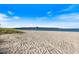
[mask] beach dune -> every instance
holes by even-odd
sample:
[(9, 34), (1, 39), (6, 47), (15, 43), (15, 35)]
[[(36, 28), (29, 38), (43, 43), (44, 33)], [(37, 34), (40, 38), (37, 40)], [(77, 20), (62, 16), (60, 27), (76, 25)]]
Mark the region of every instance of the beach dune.
[(9, 54), (9, 53), (12, 54), (72, 54), (79, 53), (79, 32), (69, 32), (55, 31), (38, 31), (28, 30), (24, 30), (25, 33), (19, 34), (6, 34), (0, 35), (0, 53)]

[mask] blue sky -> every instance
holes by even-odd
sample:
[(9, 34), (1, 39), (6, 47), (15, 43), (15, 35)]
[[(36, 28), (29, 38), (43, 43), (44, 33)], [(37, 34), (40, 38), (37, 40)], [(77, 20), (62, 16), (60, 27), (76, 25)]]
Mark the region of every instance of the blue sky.
[(11, 27), (9, 28), (14, 27), (37, 27), (35, 26), (44, 27), (54, 27), (69, 28), (79, 28), (79, 5), (77, 4), (0, 4), (0, 24), (2, 24), (1, 27)]

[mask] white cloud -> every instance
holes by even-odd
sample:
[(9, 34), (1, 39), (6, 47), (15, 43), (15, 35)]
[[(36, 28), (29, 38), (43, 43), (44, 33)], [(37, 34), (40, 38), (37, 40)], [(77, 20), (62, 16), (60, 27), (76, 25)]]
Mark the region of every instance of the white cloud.
[(52, 16), (52, 11), (48, 11), (47, 14), (48, 16)]
[(4, 21), (8, 20), (8, 16), (4, 14), (0, 13), (0, 21)]
[(79, 10), (79, 5), (78, 4), (74, 4), (72, 5), (71, 5), (64, 9), (58, 12), (64, 12), (71, 11), (76, 10), (74, 11)]
[(52, 19), (56, 19), (57, 21), (66, 22), (79, 22), (79, 14), (77, 13), (72, 13), (68, 14), (63, 14), (55, 17)]
[(51, 19), (50, 20), (45, 26), (51, 27), (55, 27), (66, 28), (79, 28), (79, 14), (77, 13), (72, 13), (68, 14), (64, 14), (54, 17)]
[[(79, 14), (77, 13), (64, 14), (51, 18), (53, 19), (49, 19), (46, 17), (42, 17), (38, 18), (40, 17), (34, 19), (24, 18), (23, 18), (16, 16), (11, 16), (11, 17), (5, 14), (0, 13), (0, 24), (3, 24), (0, 26), (5, 27), (30, 27), (28, 26), (33, 27), (37, 27), (35, 26), (44, 27), (55, 27), (68, 28), (79, 28)], [(28, 20), (27, 21), (27, 19), (28, 19)]]
[(68, 11), (74, 8), (75, 6), (76, 5), (71, 5), (69, 6), (63, 10), (59, 11), (62, 12)]
[(11, 16), (11, 17), (5, 14), (1, 13), (0, 14), (0, 21), (3, 21), (14, 20), (20, 19), (20, 17), (16, 16)]
[(48, 11), (47, 13), (48, 15), (52, 13), (52, 11)]
[[(16, 16), (11, 16), (11, 17), (5, 14), (1, 13), (0, 14), (0, 23), (2, 27), (14, 27), (16, 24), (14, 23), (20, 21), (17, 19), (22, 19), (20, 17)], [(11, 25), (12, 25), (13, 26), (11, 26)]]
[(9, 16), (10, 15), (11, 15), (15, 14), (11, 11), (8, 11)]
[(7, 15), (0, 13), (0, 17), (7, 17)]
[(20, 17), (16, 16), (14, 16), (13, 19), (20, 19)]

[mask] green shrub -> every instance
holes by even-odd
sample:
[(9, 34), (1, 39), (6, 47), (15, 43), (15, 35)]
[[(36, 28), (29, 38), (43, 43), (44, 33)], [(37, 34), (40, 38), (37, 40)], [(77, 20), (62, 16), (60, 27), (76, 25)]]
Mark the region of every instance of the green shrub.
[(16, 29), (6, 28), (0, 28), (0, 34), (7, 34), (18, 33), (23, 33), (23, 32)]

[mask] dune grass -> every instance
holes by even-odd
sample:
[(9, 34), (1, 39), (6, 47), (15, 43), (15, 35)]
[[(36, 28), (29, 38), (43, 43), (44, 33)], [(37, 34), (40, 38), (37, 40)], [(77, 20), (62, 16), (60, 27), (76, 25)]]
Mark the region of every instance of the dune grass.
[(16, 29), (8, 28), (0, 28), (0, 35), (3, 34), (7, 34), (18, 33), (23, 33), (23, 32)]

